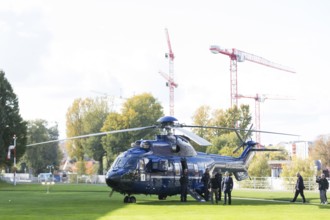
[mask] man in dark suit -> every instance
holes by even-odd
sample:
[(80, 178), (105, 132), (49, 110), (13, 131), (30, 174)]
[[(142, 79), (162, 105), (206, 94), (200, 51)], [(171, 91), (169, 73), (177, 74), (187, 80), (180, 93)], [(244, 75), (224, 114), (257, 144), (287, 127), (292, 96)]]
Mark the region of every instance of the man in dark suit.
[(203, 182), (204, 190), (204, 197), (205, 201), (209, 201), (209, 193), (210, 181), (210, 177), (209, 170), (210, 169), (206, 168), (201, 180), (202, 184)]
[(226, 205), (227, 203), (227, 196), (228, 198), (228, 203), (230, 206), (231, 204), (231, 193), (234, 185), (232, 177), (230, 176), (228, 171), (226, 171), (225, 174), (225, 178), (223, 180), (223, 184), (222, 182), (223, 187), (221, 188), (223, 188), (224, 196), (224, 205)]
[(181, 177), (180, 177), (181, 193), (181, 202), (187, 202), (188, 185), (189, 181), (188, 176), (188, 170), (186, 169), (185, 168)]
[(297, 174), (297, 181), (295, 187), (295, 193), (294, 198), (289, 202), (295, 202), (299, 194), (300, 194), (303, 200), (302, 202), (305, 203), (306, 201), (304, 194), (304, 190), (305, 188), (304, 184), (303, 179), (299, 172)]
[(217, 179), (219, 187), (218, 198), (220, 202), (221, 200), (222, 186), (222, 177), (221, 170), (218, 170), (216, 174), (215, 173), (215, 178)]

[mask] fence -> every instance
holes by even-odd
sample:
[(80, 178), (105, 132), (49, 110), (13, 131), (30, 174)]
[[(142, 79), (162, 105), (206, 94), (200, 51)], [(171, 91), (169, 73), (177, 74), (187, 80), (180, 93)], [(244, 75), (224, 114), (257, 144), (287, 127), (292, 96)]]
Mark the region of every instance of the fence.
[[(235, 188), (240, 188), (259, 189), (280, 190), (294, 190), (297, 178), (295, 177), (283, 177), (279, 178), (269, 177), (250, 177), (252, 178), (241, 181), (236, 181), (235, 184)], [(304, 178), (304, 183), (306, 191), (307, 190), (317, 190), (318, 188), (315, 177), (311, 177), (307, 178)]]
[[(57, 177), (55, 174), (53, 181), (60, 183), (71, 183), (78, 184), (82, 183), (87, 184), (104, 184), (105, 182), (105, 176), (103, 175), (85, 175), (71, 174), (67, 174), (67, 176), (66, 177), (60, 176)], [(15, 177), (17, 183), (37, 183), (41, 181), (37, 178), (39, 177), (34, 177), (28, 174), (24, 173), (17, 173)], [(14, 174), (12, 173), (3, 173), (5, 174), (0, 174), (0, 179), (6, 182), (14, 182)]]

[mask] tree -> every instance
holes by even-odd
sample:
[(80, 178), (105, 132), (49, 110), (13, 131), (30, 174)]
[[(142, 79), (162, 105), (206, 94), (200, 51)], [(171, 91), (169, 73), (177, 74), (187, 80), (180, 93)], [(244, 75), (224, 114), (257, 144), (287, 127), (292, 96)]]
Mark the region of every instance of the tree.
[(290, 158), (288, 153), (287, 150), (283, 149), (283, 147), (274, 147), (274, 149), (281, 149), (281, 151), (277, 151), (269, 152), (266, 153), (268, 159), (271, 160), (289, 160)]
[(324, 170), (325, 169), (328, 167), (330, 167), (330, 136), (328, 135), (320, 135), (316, 140), (313, 145), (312, 151), (311, 155), (314, 160), (321, 160), (321, 162)]
[(10, 84), (7, 80), (4, 72), (0, 69), (0, 167), (9, 166), (13, 165), (13, 159), (11, 158), (8, 160), (6, 159), (9, 146), (14, 144), (13, 136), (16, 135), (16, 160), (18, 161), (23, 156), (25, 152), (26, 138), (26, 134), (27, 130), (26, 123), (20, 115), (19, 110), (19, 104), (18, 99), (12, 88)]
[(284, 165), (283, 166), (282, 172), (281, 175), (283, 177), (295, 177), (297, 172), (300, 172), (301, 175), (305, 177), (311, 177), (315, 176), (315, 167), (314, 162), (310, 159), (302, 159), (295, 157), (294, 157), (291, 162), (290, 164)]
[(255, 177), (266, 177), (271, 175), (271, 169), (269, 165), (268, 164), (268, 158), (266, 153), (264, 152), (260, 152), (254, 157), (248, 169), (249, 175)]
[[(59, 148), (58, 143), (49, 143), (41, 145), (28, 147), (21, 161), (21, 164), (25, 164), (35, 175), (42, 172), (50, 172), (48, 166), (52, 166), (56, 169), (59, 169), (61, 159), (62, 159), (63, 155)], [(29, 143), (35, 143), (52, 140), (57, 140), (59, 135), (58, 128), (57, 124), (53, 126), (49, 127), (47, 121), (41, 119), (37, 119), (32, 121), (28, 121), (28, 127), (27, 138)]]
[[(212, 140), (213, 147), (217, 148), (218, 150), (218, 154), (229, 156), (239, 156), (240, 154), (239, 150), (235, 153), (233, 153), (234, 149), (238, 147), (240, 145), (239, 140), (235, 132), (231, 132), (229, 133), (223, 134), (219, 136), (215, 136)], [(209, 149), (210, 148), (207, 148), (207, 153)]]
[[(164, 115), (162, 106), (160, 104), (151, 94), (147, 93), (142, 94), (131, 97), (123, 104), (122, 113), (110, 113), (107, 118), (101, 131), (107, 131), (131, 128), (141, 127), (153, 125), (160, 117)], [(109, 135), (102, 137), (103, 146), (106, 151), (109, 162), (111, 162), (119, 153), (128, 149), (132, 145), (130, 144), (137, 140), (153, 138), (156, 133), (157, 132), (153, 130), (147, 129), (146, 130), (127, 132)]]
[[(67, 133), (68, 137), (76, 136), (80, 135), (96, 133), (100, 132), (103, 125), (109, 112), (108, 104), (105, 98), (97, 98), (93, 99), (89, 98), (83, 99), (78, 99), (74, 101), (73, 105), (69, 109), (67, 113)], [(78, 161), (83, 161), (85, 155), (99, 162), (99, 173), (102, 174), (103, 170), (103, 158), (105, 151), (102, 145), (100, 136), (96, 136), (83, 139), (79, 139), (69, 142), (67, 146), (69, 150), (71, 157), (76, 157)], [(84, 170), (79, 170), (79, 173), (84, 173)], [(82, 166), (78, 166), (82, 169)]]
[[(210, 126), (211, 124), (211, 110), (210, 106), (204, 105), (203, 105), (196, 110), (192, 118), (193, 118), (193, 124), (203, 126)], [(196, 129), (192, 129), (194, 133), (203, 138), (208, 139), (210, 138), (210, 133), (211, 135), (210, 129), (206, 129), (194, 128)]]
[[(249, 105), (241, 105), (239, 109), (237, 106), (230, 108), (225, 111), (221, 109), (214, 110), (211, 115), (211, 108), (207, 106), (202, 106), (198, 108), (193, 117), (194, 124), (203, 126), (207, 126), (224, 127), (233, 128), (246, 129), (251, 122), (252, 117), (249, 111)], [(212, 142), (213, 146), (208, 147), (205, 152), (213, 153), (217, 152), (218, 153), (235, 156), (239, 155), (241, 151), (239, 151), (235, 154), (232, 153), (234, 149), (241, 144), (236, 134), (232, 130), (226, 129), (196, 129), (198, 128), (192, 130), (197, 134), (208, 139)], [(246, 131), (237, 131), (243, 137), (245, 137)]]

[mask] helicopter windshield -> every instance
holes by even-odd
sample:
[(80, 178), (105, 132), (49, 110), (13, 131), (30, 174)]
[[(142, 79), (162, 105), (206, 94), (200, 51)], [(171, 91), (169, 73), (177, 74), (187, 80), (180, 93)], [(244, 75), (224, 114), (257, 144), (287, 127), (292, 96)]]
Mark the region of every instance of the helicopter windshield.
[(137, 162), (138, 158), (132, 157), (128, 157), (120, 156), (118, 157), (117, 157), (112, 166), (111, 169), (115, 170), (120, 168), (124, 168), (133, 169), (137, 168)]

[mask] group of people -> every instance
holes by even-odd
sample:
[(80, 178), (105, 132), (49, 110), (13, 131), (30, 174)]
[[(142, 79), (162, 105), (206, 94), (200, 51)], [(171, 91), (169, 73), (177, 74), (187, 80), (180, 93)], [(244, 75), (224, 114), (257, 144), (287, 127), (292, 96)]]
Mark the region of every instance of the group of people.
[[(214, 204), (214, 199), (216, 204), (221, 200), (221, 195), (224, 191), (224, 205), (228, 204), (231, 205), (231, 194), (234, 185), (233, 180), (230, 174), (226, 170), (225, 175), (223, 179), (220, 170), (211, 176), (208, 168), (206, 168), (201, 180), (204, 186), (204, 193), (203, 191), (205, 201), (211, 200), (211, 203)], [(324, 172), (320, 177), (316, 177), (316, 182), (318, 183), (319, 187), (321, 204), (328, 204), (327, 197), (326, 193), (329, 188), (329, 183), (325, 176)], [(297, 180), (295, 186), (295, 191), (294, 198), (289, 202), (295, 202), (299, 194), (302, 198), (302, 202), (306, 204), (306, 199), (304, 195), (304, 191), (305, 187), (303, 178), (298, 171), (297, 176)], [(188, 185), (189, 181), (188, 180), (188, 172), (185, 168), (180, 180), (181, 188), (181, 202), (187, 202)]]
[[(225, 176), (223, 179), (222, 176), (221, 171), (219, 170), (211, 176), (210, 175), (209, 170), (210, 169), (206, 168), (201, 180), (204, 186), (204, 191), (203, 193), (205, 201), (207, 201), (211, 200), (211, 203), (214, 204), (214, 201), (217, 205), (220, 200), (221, 202), (222, 194), (223, 191), (224, 195), (224, 205), (226, 205), (228, 200), (228, 204), (231, 205), (231, 194), (234, 185), (233, 180), (231, 176), (228, 172), (228, 171), (225, 172)], [(180, 179), (181, 189), (181, 202), (186, 202), (187, 200), (188, 186), (188, 174), (187, 169), (184, 169), (184, 171)]]
[(222, 191), (224, 194), (224, 205), (228, 204), (226, 203), (228, 198), (228, 203), (230, 206), (231, 204), (231, 193), (234, 185), (233, 180), (231, 176), (228, 171), (225, 172), (225, 176), (223, 179), (222, 176), (221, 172), (219, 169), (214, 175), (213, 173), (212, 178), (209, 173), (209, 169), (207, 168), (204, 173), (201, 180), (204, 186), (204, 197), (205, 201), (207, 201), (211, 200), (211, 203), (214, 204), (214, 199), (217, 205), (220, 200), (221, 202), (221, 197)]
[[(329, 187), (329, 183), (327, 179), (325, 178), (325, 174), (323, 173), (322, 172), (321, 177), (316, 177), (316, 182), (318, 183), (319, 187), (320, 196), (321, 204), (328, 204), (327, 199), (326, 191), (327, 191)], [(306, 204), (306, 200), (304, 194), (305, 185), (304, 184), (303, 178), (300, 174), (299, 172), (295, 175), (297, 175), (297, 179), (295, 187), (295, 191), (294, 198), (289, 202), (295, 202), (299, 194), (302, 198), (302, 202)]]

